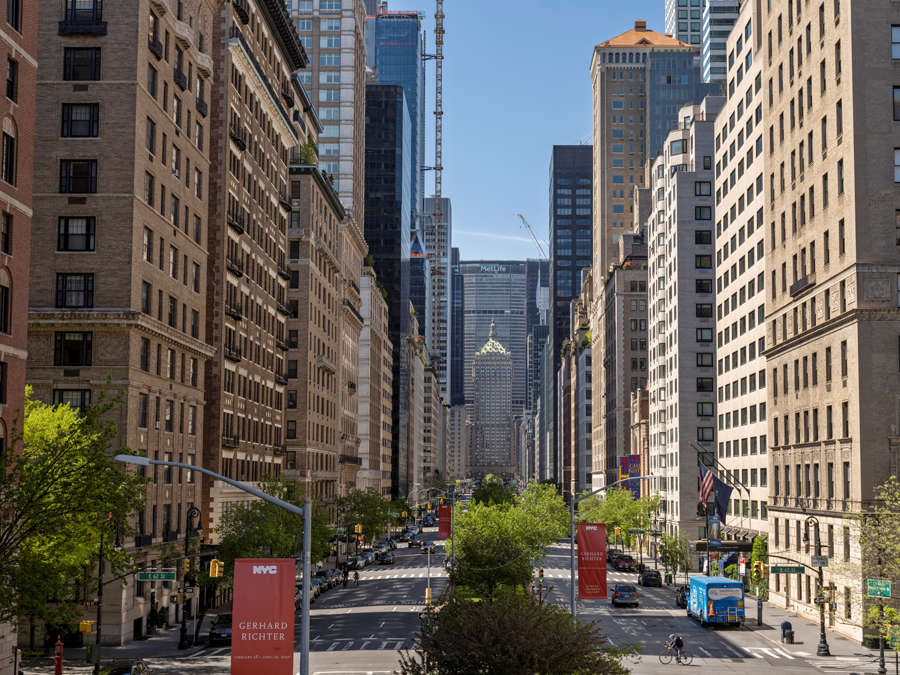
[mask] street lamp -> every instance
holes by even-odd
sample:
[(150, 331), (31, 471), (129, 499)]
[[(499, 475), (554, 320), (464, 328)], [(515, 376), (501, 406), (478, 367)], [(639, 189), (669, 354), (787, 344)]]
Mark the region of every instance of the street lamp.
[[(819, 642), (817, 648), (817, 656), (831, 656), (829, 647), (827, 641), (825, 629), (825, 604), (823, 571), (823, 567), (818, 564), (818, 585), (816, 602), (819, 604), (819, 625), (820, 631)], [(804, 543), (808, 543), (809, 539), (808, 527), (811, 523), (815, 529), (815, 548), (817, 557), (821, 557), (821, 546), (819, 522), (814, 516), (808, 516), (805, 521), (807, 527), (803, 539)]]
[(661, 477), (653, 473), (651, 475), (629, 477), (621, 479), (591, 492), (578, 497), (572, 494), (570, 501), (570, 612), (573, 618), (576, 616), (575, 602), (576, 593), (575, 590), (575, 505), (588, 498), (596, 495), (614, 486), (627, 481)]
[[(282, 508), (304, 518), (302, 575), (301, 646), (301, 666), (300, 675), (309, 675), (310, 583), (311, 543), (311, 503), (308, 497), (304, 500), (304, 506), (300, 507), (282, 500), (243, 483), (214, 472), (205, 468), (180, 462), (157, 460), (138, 455), (118, 454), (113, 458), (117, 461), (145, 466), (156, 465), (183, 468), (205, 474)], [(99, 673), (99, 660), (96, 666), (95, 673)], [(98, 627), (98, 643), (99, 641), (99, 625)]]
[(103, 577), (105, 570), (105, 564), (103, 555), (104, 549), (103, 543), (104, 527), (105, 523), (113, 523), (115, 526), (115, 539), (114, 550), (121, 550), (121, 546), (119, 536), (118, 521), (115, 520), (111, 512), (109, 512), (105, 522), (100, 525), (100, 541), (98, 551), (99, 555), (98, 566), (98, 583), (97, 606), (95, 638), (93, 675), (99, 675), (100, 669), (101, 633), (103, 589), (104, 586)]
[(179, 649), (184, 649), (188, 647), (192, 644), (193, 640), (188, 638), (187, 633), (187, 614), (186, 609), (188, 605), (187, 582), (187, 578), (190, 568), (189, 545), (193, 521), (195, 517), (198, 519), (196, 533), (199, 538), (202, 534), (202, 522), (201, 513), (199, 509), (191, 505), (187, 511), (186, 519), (185, 542), (184, 550), (187, 567), (184, 571), (183, 588), (182, 618), (181, 625), (179, 645)]

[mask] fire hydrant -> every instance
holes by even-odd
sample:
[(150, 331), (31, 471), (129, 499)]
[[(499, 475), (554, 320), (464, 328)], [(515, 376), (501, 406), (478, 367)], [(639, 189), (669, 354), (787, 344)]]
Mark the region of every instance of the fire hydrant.
[(54, 648), (54, 675), (62, 675), (63, 659), (63, 644), (59, 635)]

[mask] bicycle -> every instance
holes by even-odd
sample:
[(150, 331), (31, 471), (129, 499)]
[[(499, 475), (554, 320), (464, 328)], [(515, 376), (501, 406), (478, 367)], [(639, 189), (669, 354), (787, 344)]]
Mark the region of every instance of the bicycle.
[[(670, 646), (666, 646), (666, 651), (659, 655), (659, 662), (664, 665), (668, 665), (672, 662), (675, 655), (674, 648)], [(693, 657), (682, 648), (680, 655), (680, 663), (685, 666), (692, 664)]]

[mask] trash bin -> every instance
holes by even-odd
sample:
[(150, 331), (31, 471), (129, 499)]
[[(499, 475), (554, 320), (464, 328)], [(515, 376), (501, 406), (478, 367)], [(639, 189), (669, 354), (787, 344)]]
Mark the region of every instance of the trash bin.
[(665, 576), (665, 582), (667, 585), (672, 583), (672, 574), (670, 573), (666, 573)]

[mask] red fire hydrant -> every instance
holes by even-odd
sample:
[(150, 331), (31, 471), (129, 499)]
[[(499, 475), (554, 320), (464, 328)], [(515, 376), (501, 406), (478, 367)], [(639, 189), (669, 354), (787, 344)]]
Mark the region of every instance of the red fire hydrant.
[(54, 662), (55, 666), (54, 675), (62, 675), (63, 651), (63, 644), (59, 635), (58, 634), (58, 639), (55, 645), (54, 652)]

